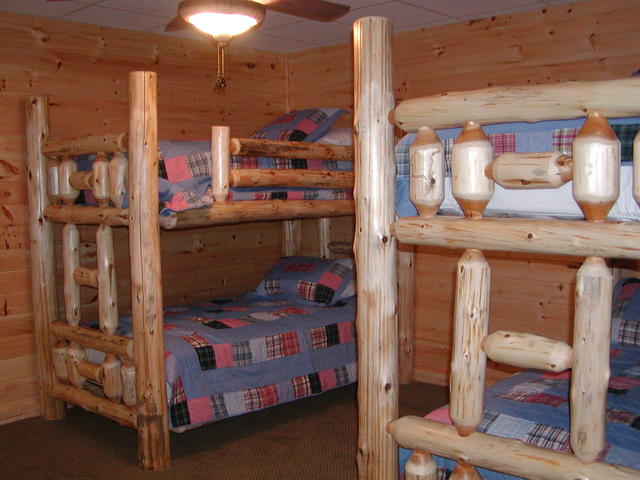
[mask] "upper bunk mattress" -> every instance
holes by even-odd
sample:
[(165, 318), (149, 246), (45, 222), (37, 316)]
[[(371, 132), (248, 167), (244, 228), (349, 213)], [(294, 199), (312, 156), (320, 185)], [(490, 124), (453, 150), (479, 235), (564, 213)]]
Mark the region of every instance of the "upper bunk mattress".
[[(495, 156), (508, 152), (524, 152), (559, 151), (570, 156), (573, 140), (584, 121), (584, 119), (565, 121), (548, 121), (531, 124), (525, 123), (517, 123), (482, 126), (493, 146)], [(572, 194), (572, 186), (570, 182), (556, 189), (507, 190), (496, 184), (494, 194), (485, 211), (486, 216), (535, 216), (577, 219), (584, 217)], [(609, 218), (623, 221), (640, 220), (640, 209), (634, 199), (632, 192), (632, 145), (640, 123), (640, 118), (613, 119), (609, 122), (621, 141), (622, 166), (620, 176), (620, 196), (609, 214)], [(409, 149), (416, 134), (409, 134), (402, 138), (396, 147), (397, 181), (397, 209), (399, 217), (414, 216), (418, 213), (409, 198)], [(460, 132), (459, 128), (442, 130), (437, 132), (444, 145), (446, 161), (445, 172), (445, 198), (441, 206), (440, 213), (462, 215), (462, 211), (451, 193), (450, 164), (453, 144)]]

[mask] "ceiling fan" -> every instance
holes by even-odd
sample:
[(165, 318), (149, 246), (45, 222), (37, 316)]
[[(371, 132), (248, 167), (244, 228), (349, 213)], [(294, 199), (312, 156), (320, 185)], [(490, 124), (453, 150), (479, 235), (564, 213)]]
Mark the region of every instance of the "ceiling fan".
[(344, 5), (324, 0), (182, 0), (178, 7), (178, 15), (165, 27), (165, 31), (169, 32), (184, 29), (191, 28), (192, 24), (186, 20), (196, 12), (208, 11), (242, 15), (247, 14), (259, 18), (254, 26), (259, 24), (264, 17), (265, 10), (270, 10), (311, 20), (329, 22), (338, 19), (350, 11), (349, 5)]

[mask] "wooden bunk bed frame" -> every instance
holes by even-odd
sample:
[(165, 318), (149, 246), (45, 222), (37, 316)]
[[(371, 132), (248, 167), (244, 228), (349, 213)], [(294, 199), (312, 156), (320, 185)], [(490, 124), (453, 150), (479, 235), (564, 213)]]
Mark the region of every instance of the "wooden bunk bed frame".
[[(354, 215), (354, 202), (349, 200), (303, 201), (259, 201), (227, 202), (230, 186), (292, 186), (346, 188), (353, 187), (354, 175), (350, 172), (295, 170), (230, 170), (230, 154), (268, 155), (292, 158), (353, 159), (353, 148), (305, 143), (230, 138), (229, 127), (212, 127), (212, 162), (214, 203), (211, 207), (176, 213), (159, 221), (156, 74), (152, 72), (132, 72), (129, 77), (129, 132), (72, 139), (49, 140), (48, 135), (47, 97), (33, 97), (27, 101), (27, 152), (33, 300), (42, 414), (46, 420), (62, 419), (65, 414), (65, 402), (102, 415), (138, 431), (139, 461), (143, 468), (156, 470), (168, 467), (170, 462), (168, 409), (165, 388), (162, 297), (159, 232), (161, 227), (167, 229), (267, 220), (283, 220), (283, 254), (294, 255), (300, 244), (300, 218), (319, 218), (321, 256), (327, 257), (330, 251), (330, 217)], [(129, 235), (133, 338), (116, 335), (118, 313), (112, 227), (129, 227)], [(63, 245), (65, 321), (58, 321), (53, 222), (63, 223)], [(80, 326), (80, 285), (97, 288), (100, 331)], [(78, 225), (97, 225), (97, 269), (80, 265)], [(90, 172), (79, 172), (73, 155), (98, 153)], [(80, 190), (91, 190), (99, 206), (74, 205)], [(103, 351), (107, 356), (102, 364), (90, 363), (85, 356), (85, 347)], [(83, 388), (88, 378), (103, 385), (104, 398)], [(123, 201), (128, 190), (128, 208), (123, 208)]]
[[(604, 423), (609, 372), (609, 339), (613, 277), (603, 258), (640, 259), (640, 222), (605, 222), (607, 212), (617, 197), (617, 173), (584, 166), (616, 162), (616, 141), (606, 134), (605, 116), (618, 117), (640, 115), (640, 79), (582, 82), (512, 88), (497, 88), (435, 96), (401, 102), (395, 109), (392, 86), (391, 23), (387, 19), (367, 16), (354, 24), (356, 195), (356, 228), (355, 247), (358, 276), (359, 401), (358, 478), (374, 480), (398, 478), (397, 444), (416, 450), (406, 466), (407, 480), (436, 480), (437, 472), (431, 453), (458, 460), (451, 479), (479, 479), (475, 466), (533, 479), (639, 479), (640, 471), (596, 461), (604, 445)], [(426, 245), (466, 249), (458, 264), (452, 369), (450, 384), (450, 410), (454, 425), (445, 425), (417, 417), (398, 418), (397, 307), (411, 304), (411, 298), (396, 298), (396, 280), (411, 281), (411, 249), (405, 249), (399, 275), (394, 260), (398, 241), (410, 245)], [(481, 249), (517, 252), (536, 252), (587, 257), (577, 274), (574, 345), (525, 333), (497, 332), (487, 336), (490, 270)], [(571, 422), (571, 444), (575, 455), (560, 453), (511, 440), (475, 432), (483, 413), (486, 357), (516, 366), (561, 371), (572, 367)], [(442, 199), (442, 149), (431, 129), (461, 125), (466, 122), (491, 123), (573, 118), (587, 114), (592, 130), (577, 141), (570, 169), (563, 168), (557, 157), (543, 154), (534, 162), (523, 153), (500, 161), (509, 168), (501, 171), (485, 147), (476, 123), (465, 123), (466, 144), (463, 137), (454, 159), (469, 172), (454, 179), (454, 192), (467, 218), (435, 216)], [(481, 216), (493, 190), (493, 181), (511, 184), (539, 181), (550, 187), (573, 178), (575, 197), (585, 215), (586, 221), (534, 219), (486, 219)], [(392, 122), (406, 131), (422, 130), (410, 153), (412, 165), (425, 182), (415, 187), (412, 197), (422, 216), (395, 220), (395, 172)], [(640, 203), (640, 138), (635, 138), (634, 197)], [(539, 166), (553, 167), (541, 175)], [(401, 331), (410, 333), (410, 327), (401, 324)]]

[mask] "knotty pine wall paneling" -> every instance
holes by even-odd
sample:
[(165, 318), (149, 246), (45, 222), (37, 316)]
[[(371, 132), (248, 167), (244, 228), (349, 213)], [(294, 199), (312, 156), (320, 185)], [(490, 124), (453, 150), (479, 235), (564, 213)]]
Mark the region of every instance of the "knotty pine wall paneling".
[[(159, 138), (181, 140), (209, 138), (210, 124), (229, 124), (233, 135), (246, 135), (286, 111), (286, 59), (284, 55), (230, 46), (227, 61), (228, 88), (222, 94), (213, 89), (216, 73), (216, 49), (210, 42), (158, 35), (0, 12), (0, 424), (39, 414), (31, 299), (25, 168), (25, 96), (46, 95), (50, 96), (51, 137), (67, 137), (127, 130), (127, 74), (133, 70), (152, 70), (158, 73), (159, 95)], [(264, 273), (280, 254), (280, 223), (274, 222), (242, 226), (214, 227), (183, 232), (169, 232), (161, 234), (163, 281), (166, 304), (231, 295), (254, 288)], [(126, 312), (130, 303), (127, 230), (116, 228), (118, 288), (121, 311)], [(82, 256), (88, 266), (95, 262), (95, 232), (86, 227), (82, 232)], [(96, 292), (83, 287), (84, 319), (95, 313)]]
[[(548, 83), (573, 80), (598, 80), (625, 77), (640, 67), (640, 30), (636, 27), (640, 14), (640, 0), (590, 0), (531, 11), (394, 34), (393, 46), (395, 98), (399, 100), (452, 90), (464, 90), (493, 86)], [(573, 311), (574, 275), (580, 259), (533, 256), (514, 256), (486, 253), (492, 272), (491, 330), (500, 328), (530, 331), (566, 341), (570, 339)], [(416, 337), (414, 370), (416, 379), (443, 384), (447, 384), (450, 349), (455, 265), (461, 253), (436, 249), (418, 248), (416, 262), (417, 278), (415, 304)], [(353, 85), (352, 50), (349, 44), (289, 54), (289, 102), (292, 109), (323, 104), (353, 109)], [(489, 381), (505, 376), (509, 370), (492, 364), (488, 374)], [(342, 121), (347, 125), (351, 118)]]

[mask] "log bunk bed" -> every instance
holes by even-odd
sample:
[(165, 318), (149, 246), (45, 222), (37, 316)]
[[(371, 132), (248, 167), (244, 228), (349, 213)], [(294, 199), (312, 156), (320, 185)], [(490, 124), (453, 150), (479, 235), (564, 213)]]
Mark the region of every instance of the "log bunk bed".
[[(300, 218), (319, 218), (321, 256), (330, 254), (329, 234), (330, 217), (354, 215), (354, 200), (261, 200), (237, 202), (227, 201), (230, 187), (271, 185), (305, 187), (353, 188), (353, 172), (297, 170), (230, 170), (230, 155), (263, 155), (293, 158), (310, 158), (353, 161), (353, 147), (294, 142), (230, 138), (229, 127), (212, 127), (211, 160), (213, 203), (211, 207), (178, 212), (159, 219), (156, 73), (132, 72), (129, 77), (129, 132), (72, 139), (48, 139), (47, 97), (32, 97), (27, 102), (27, 148), (33, 291), (42, 414), (48, 420), (64, 418), (66, 402), (102, 415), (138, 431), (139, 459), (142, 468), (158, 470), (169, 466), (169, 419), (165, 381), (162, 291), (160, 268), (160, 230), (267, 220), (283, 220), (283, 254), (293, 256), (300, 242)], [(115, 273), (113, 227), (128, 227), (132, 292), (132, 336), (120, 335)], [(58, 321), (53, 223), (63, 223), (63, 245), (65, 321)], [(78, 225), (97, 225), (97, 268), (80, 265)], [(91, 329), (80, 323), (80, 285), (95, 288), (98, 292), (99, 329)], [(74, 155), (97, 154), (90, 171), (78, 171)], [(80, 190), (90, 190), (97, 201), (97, 206), (75, 204)], [(98, 363), (88, 360), (84, 349), (93, 349), (104, 353), (104, 360)], [(101, 384), (104, 395), (97, 395), (83, 387), (88, 379)]]
[[(609, 382), (609, 357), (613, 279), (604, 258), (639, 260), (640, 223), (605, 220), (618, 195), (620, 146), (605, 118), (628, 117), (640, 115), (640, 78), (491, 89), (438, 95), (394, 104), (392, 84), (391, 23), (385, 18), (367, 17), (354, 24), (356, 195), (356, 263), (358, 272), (359, 408), (358, 466), (360, 479), (398, 479), (398, 444), (414, 451), (406, 466), (406, 479), (433, 480), (439, 477), (432, 454), (457, 461), (451, 479), (481, 479), (476, 466), (530, 479), (640, 479), (640, 470), (600, 461), (605, 442), (606, 393)], [(451, 365), (449, 414), (453, 425), (416, 417), (398, 418), (397, 306), (411, 304), (411, 299), (396, 297), (396, 280), (410, 280), (411, 250), (405, 248), (404, 269), (398, 273), (395, 261), (397, 242), (407, 245), (427, 245), (465, 250), (458, 264), (455, 303), (453, 356)], [(574, 340), (572, 345), (527, 333), (502, 331), (489, 335), (490, 268), (481, 250), (558, 254), (586, 257), (576, 276)], [(476, 431), (484, 416), (486, 358), (511, 365), (560, 372), (571, 369), (570, 420), (570, 451), (560, 452)], [(568, 119), (587, 116), (586, 123), (574, 142), (572, 159), (550, 153), (512, 154), (495, 159), (480, 124)], [(586, 220), (503, 218), (483, 218), (483, 213), (494, 189), (494, 182), (509, 188), (525, 188), (533, 182), (551, 189), (572, 179), (573, 194)], [(421, 131), (411, 149), (411, 197), (421, 215), (396, 220), (393, 124), (407, 131)], [(435, 215), (444, 197), (443, 147), (433, 129), (465, 125), (452, 151), (452, 191), (465, 217)], [(634, 199), (640, 203), (640, 138), (634, 141)], [(400, 325), (400, 332), (411, 328)]]

